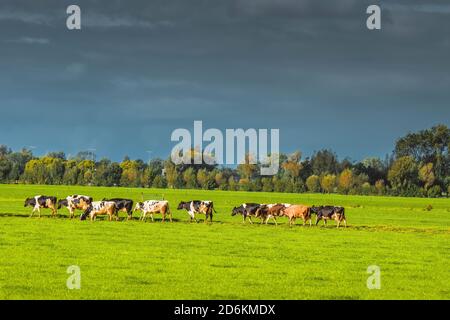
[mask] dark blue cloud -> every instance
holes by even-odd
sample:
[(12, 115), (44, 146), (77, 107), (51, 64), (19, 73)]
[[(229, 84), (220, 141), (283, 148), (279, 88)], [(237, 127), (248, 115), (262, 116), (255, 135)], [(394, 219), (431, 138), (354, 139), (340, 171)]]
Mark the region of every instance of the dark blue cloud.
[(194, 120), (204, 120), (204, 127), (231, 128), (280, 128), (281, 145), (284, 152), (300, 148), (307, 154), (324, 147), (335, 149), (339, 155), (360, 159), (370, 155), (381, 156), (392, 150), (395, 139), (408, 132), (440, 123), (449, 124), (450, 50), (450, 9), (446, 1), (428, 1), (426, 5), (418, 1), (375, 1), (382, 6), (383, 30), (371, 32), (365, 28), (365, 8), (373, 2), (352, 0), (330, 1), (285, 0), (281, 1), (77, 1), (82, 9), (82, 31), (68, 31), (65, 27), (65, 9), (69, 1), (6, 1), (0, 4), (0, 88), (1, 142), (16, 148), (33, 145), (38, 153), (54, 150), (63, 150), (72, 154), (83, 149), (96, 149), (98, 154), (118, 160), (124, 155), (146, 158), (150, 149), (153, 155), (165, 157), (172, 147), (169, 134), (178, 127), (191, 128)]

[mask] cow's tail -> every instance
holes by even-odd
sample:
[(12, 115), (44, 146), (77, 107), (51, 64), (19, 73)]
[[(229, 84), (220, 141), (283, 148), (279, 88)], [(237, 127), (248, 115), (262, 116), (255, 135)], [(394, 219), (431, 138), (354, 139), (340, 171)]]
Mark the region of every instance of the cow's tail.
[(218, 213), (217, 212), (214, 207), (214, 202), (213, 204), (212, 202), (211, 207), (214, 213)]

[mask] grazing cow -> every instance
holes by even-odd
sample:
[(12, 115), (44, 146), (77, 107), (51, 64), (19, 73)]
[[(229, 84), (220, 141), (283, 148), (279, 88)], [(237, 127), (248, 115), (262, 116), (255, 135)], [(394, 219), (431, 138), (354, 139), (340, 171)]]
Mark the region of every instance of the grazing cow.
[(111, 201), (99, 201), (95, 202), (92, 202), (90, 206), (86, 212), (82, 215), (80, 219), (82, 220), (86, 220), (88, 214), (90, 217), (90, 221), (95, 221), (97, 216), (100, 215), (108, 215), (109, 217), (109, 221), (112, 221), (112, 217), (116, 215), (116, 220), (118, 220), (117, 213), (117, 207), (115, 202)]
[(206, 201), (194, 200), (192, 201), (184, 202), (180, 202), (180, 203), (177, 208), (179, 210), (183, 210), (183, 209), (187, 210), (190, 217), (190, 221), (194, 220), (198, 222), (195, 216), (195, 214), (204, 214), (206, 215), (204, 223), (205, 222), (206, 223), (208, 219), (208, 217), (210, 218), (210, 222), (212, 222), (213, 218), (213, 212), (217, 213), (215, 209), (214, 210), (214, 205), (212, 201)]
[(126, 213), (127, 213), (127, 220), (128, 220), (132, 219), (133, 209), (133, 204), (134, 204), (133, 200), (127, 199), (116, 198), (110, 199), (105, 199), (105, 198), (101, 201), (106, 201), (115, 202), (118, 211), (122, 211)]
[(80, 195), (72, 195), (70, 196), (69, 196), (64, 199), (60, 199), (58, 202), (58, 209), (61, 209), (64, 205), (69, 211), (71, 220), (74, 216), (75, 209), (76, 210), (81, 210), (85, 212), (86, 212), (93, 201), (93, 198), (88, 196)]
[(256, 217), (256, 213), (257, 211), (261, 206), (260, 204), (252, 203), (245, 203), (238, 207), (234, 207), (232, 211), (232, 216), (234, 216), (240, 213), (243, 217), (243, 223), (245, 223), (247, 218), (248, 218), (250, 223), (253, 224), (251, 217)]
[(311, 216), (311, 208), (307, 206), (301, 205), (291, 205), (284, 210), (284, 215), (286, 215), (289, 219), (289, 224), (290, 226), (294, 225), (297, 218), (301, 218), (303, 220), (303, 224), (304, 226), (309, 219), (309, 221), (310, 226), (312, 225)]
[(345, 208), (341, 207), (329, 206), (313, 206), (311, 209), (312, 213), (314, 213), (317, 215), (315, 224), (318, 225), (319, 221), (323, 219), (325, 227), (327, 224), (327, 220), (331, 220), (332, 219), (336, 221), (337, 227), (338, 228), (340, 227), (340, 223), (343, 221), (344, 222), (344, 226), (347, 227), (347, 224), (345, 214)]
[(140, 211), (142, 212), (140, 220), (145, 221), (146, 218), (149, 213), (152, 220), (154, 223), (154, 219), (153, 215), (156, 214), (161, 213), (162, 215), (162, 222), (165, 222), (166, 214), (170, 215), (169, 216), (170, 222), (172, 222), (172, 214), (169, 207), (169, 202), (167, 201), (150, 200), (143, 202), (138, 202), (135, 207), (134, 211)]
[(276, 225), (278, 225), (276, 218), (284, 216), (284, 211), (288, 206), (289, 208), (290, 204), (265, 204), (260, 206), (260, 207), (256, 212), (256, 217), (260, 217), (261, 219), (261, 223), (263, 223), (267, 224), (271, 217), (273, 219)]
[(39, 218), (41, 217), (41, 213), (40, 209), (43, 208), (47, 208), (52, 210), (52, 217), (55, 217), (57, 213), (56, 205), (57, 203), (57, 198), (53, 196), (43, 196), (39, 195), (32, 198), (28, 198), (25, 200), (24, 207), (31, 206), (33, 207), (33, 210), (30, 216), (31, 218), (37, 210), (39, 214)]

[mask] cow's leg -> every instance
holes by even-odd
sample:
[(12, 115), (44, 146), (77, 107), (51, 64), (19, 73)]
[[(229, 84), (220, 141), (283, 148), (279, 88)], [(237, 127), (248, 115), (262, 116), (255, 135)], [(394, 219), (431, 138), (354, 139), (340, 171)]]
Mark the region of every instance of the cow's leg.
[(276, 218), (277, 217), (272, 217), (274, 221), (276, 226), (278, 226), (278, 224)]
[(210, 216), (210, 221), (212, 224), (213, 220), (213, 213), (211, 213)]
[(192, 211), (188, 211), (189, 217), (190, 215), (190, 220), (188, 221), (192, 222), (195, 218), (195, 215)]
[(343, 219), (345, 228), (347, 228), (347, 223), (345, 218)]
[(165, 222), (165, 218), (166, 214), (164, 211), (162, 214), (162, 222)]
[(169, 219), (171, 223), (172, 221), (172, 213), (169, 209)]
[(154, 222), (154, 215), (152, 212), (151, 215), (150, 214), (152, 222)]
[(253, 222), (250, 215), (249, 217), (248, 215), (248, 217), (250, 224), (253, 224)]
[(316, 220), (315, 225), (317, 226), (320, 220), (321, 220), (318, 215), (317, 217), (316, 215)]
[(198, 221), (196, 217), (194, 212), (189, 212), (189, 213), (191, 217), (191, 221), (194, 220), (197, 224), (198, 222)]

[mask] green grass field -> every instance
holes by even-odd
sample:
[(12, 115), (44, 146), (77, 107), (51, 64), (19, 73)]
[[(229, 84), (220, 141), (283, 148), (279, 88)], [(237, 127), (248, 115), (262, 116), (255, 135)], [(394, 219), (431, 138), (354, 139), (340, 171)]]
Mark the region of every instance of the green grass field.
[[(350, 299), (450, 299), (450, 201), (446, 199), (395, 198), (309, 194), (291, 194), (180, 190), (137, 189), (54, 186), (30, 186), (0, 185), (0, 299)], [(41, 194), (63, 197), (75, 193), (91, 195), (97, 200), (107, 197), (125, 197), (140, 201), (143, 193), (144, 199), (165, 199), (170, 201), (175, 220), (172, 224), (160, 222), (160, 215), (155, 223), (134, 221), (109, 222), (102, 219), (95, 222), (67, 219), (67, 209), (60, 210), (58, 219), (49, 218), (50, 211), (45, 209), (43, 218), (28, 218), (32, 208), (23, 208), (23, 202), (26, 197)], [(241, 216), (231, 217), (231, 208), (243, 202), (282, 202), (308, 204), (331, 204), (345, 206), (349, 228), (335, 229), (333, 221), (327, 227), (302, 227), (299, 220), (294, 228), (288, 228), (287, 219), (280, 219), (280, 225), (242, 224)], [(213, 224), (188, 223), (188, 213), (175, 210), (179, 200), (213, 199), (217, 212)], [(371, 264), (381, 267), (381, 290), (369, 290), (366, 285), (367, 269)], [(81, 267), (81, 290), (67, 290), (67, 268), (72, 265)], [(434, 208), (430, 211), (423, 210), (429, 203)]]

